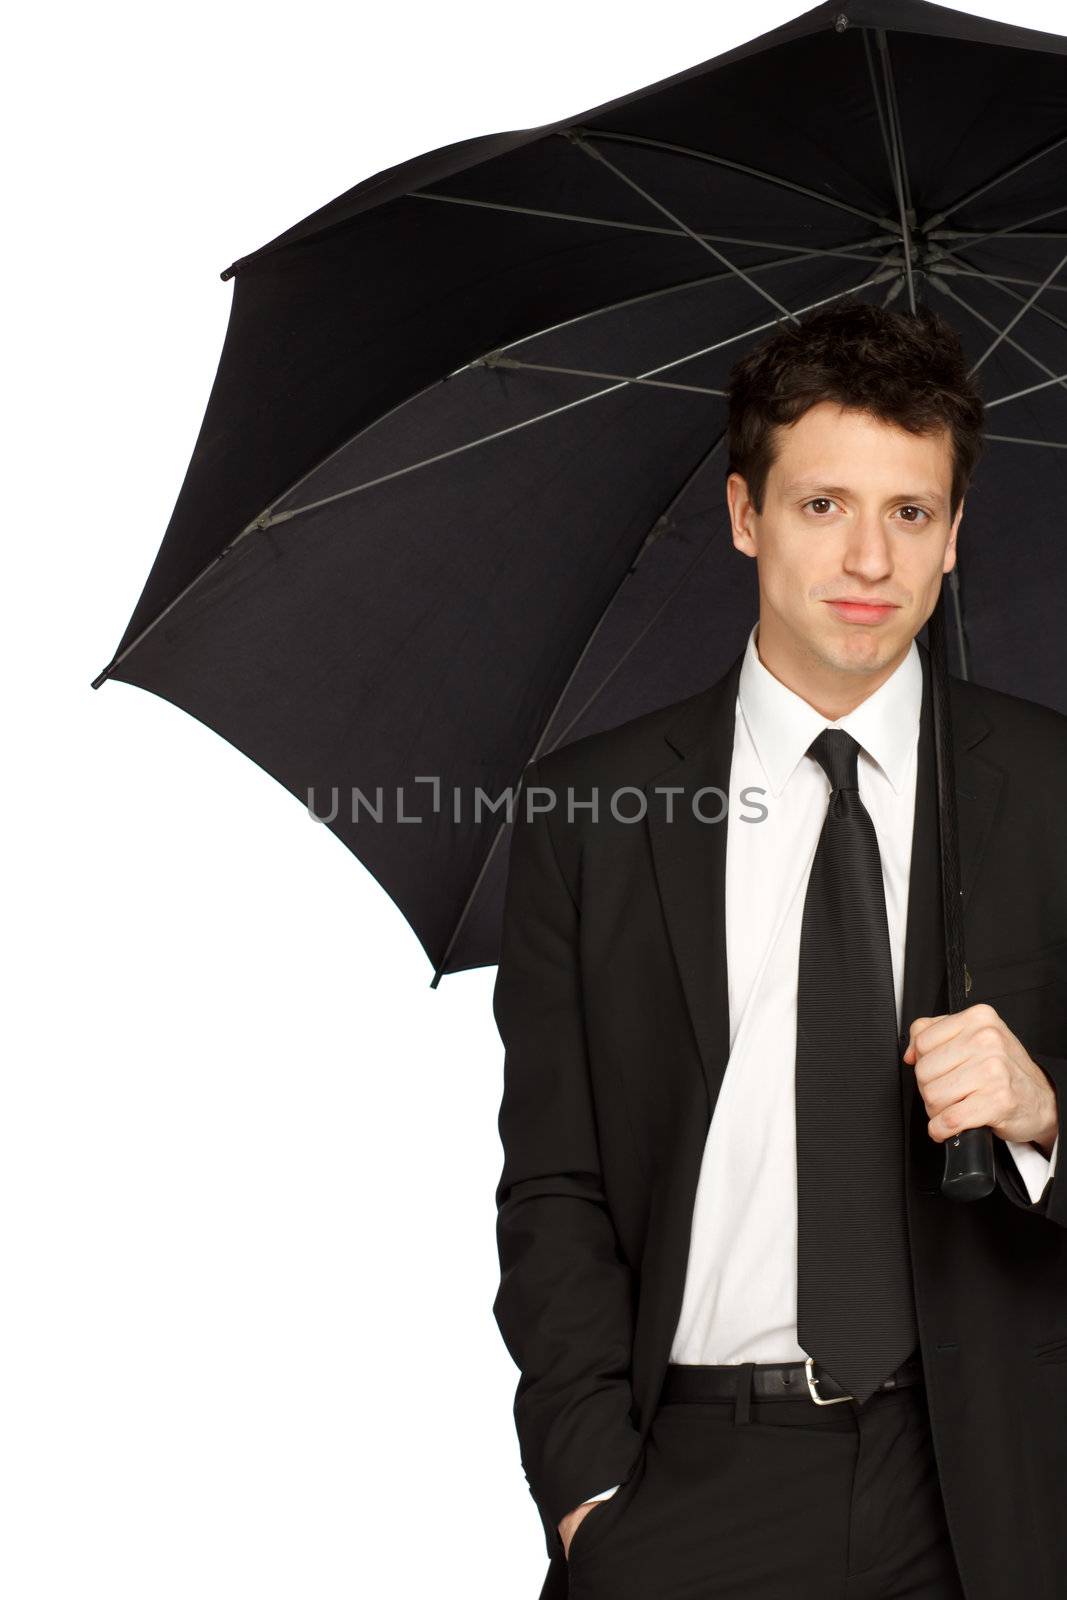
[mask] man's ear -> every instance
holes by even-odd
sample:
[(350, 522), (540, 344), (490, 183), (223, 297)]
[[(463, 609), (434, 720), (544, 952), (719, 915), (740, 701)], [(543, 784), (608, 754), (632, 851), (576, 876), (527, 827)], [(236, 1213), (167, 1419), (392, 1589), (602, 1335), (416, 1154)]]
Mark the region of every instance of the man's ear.
[(737, 471), (729, 473), (726, 483), (727, 504), (730, 517), (732, 541), (736, 549), (752, 558), (756, 556), (756, 548), (750, 525), (753, 511), (745, 479)]
[(965, 497), (961, 501), (951, 527), (946, 549), (943, 567), (943, 573), (947, 573), (952, 570), (956, 563), (957, 555), (957, 536), (965, 505)]

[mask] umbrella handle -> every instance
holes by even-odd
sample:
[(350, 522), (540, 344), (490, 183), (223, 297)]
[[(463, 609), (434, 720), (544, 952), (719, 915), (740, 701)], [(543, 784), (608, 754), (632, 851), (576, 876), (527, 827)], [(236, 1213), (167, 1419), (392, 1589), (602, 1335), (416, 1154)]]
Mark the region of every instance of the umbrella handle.
[(940, 1192), (952, 1199), (969, 1200), (982, 1198), (991, 1191), (995, 1184), (992, 1133), (988, 1127), (966, 1129), (945, 1142), (945, 1163)]
[[(928, 622), (932, 684), (932, 701), (937, 781), (942, 893), (949, 1013), (961, 1010), (965, 1004), (965, 976), (956, 800), (944, 617), (944, 586)], [(965, 1130), (946, 1142), (941, 1191), (948, 1198), (967, 1201), (984, 1197), (995, 1188), (994, 1154), (991, 1129), (984, 1127)]]

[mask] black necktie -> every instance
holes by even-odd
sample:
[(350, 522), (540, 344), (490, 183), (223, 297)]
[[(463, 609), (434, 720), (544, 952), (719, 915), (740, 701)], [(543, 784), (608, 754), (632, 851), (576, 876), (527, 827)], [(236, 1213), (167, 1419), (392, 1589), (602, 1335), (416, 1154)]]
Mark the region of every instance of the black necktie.
[(795, 1085), (798, 1183), (798, 1342), (860, 1404), (912, 1353), (918, 1341), (905, 1212), (901, 1076), (892, 965), (880, 855), (874, 825), (857, 791), (858, 742), (842, 729), (825, 728), (808, 749), (830, 779), (831, 793), (806, 892), (799, 954)]

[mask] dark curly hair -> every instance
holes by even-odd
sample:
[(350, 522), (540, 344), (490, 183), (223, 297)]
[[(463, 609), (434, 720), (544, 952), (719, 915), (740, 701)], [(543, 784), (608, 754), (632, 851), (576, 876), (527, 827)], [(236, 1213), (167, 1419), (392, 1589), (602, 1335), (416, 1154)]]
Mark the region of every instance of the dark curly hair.
[(977, 381), (970, 375), (960, 339), (951, 323), (925, 304), (912, 314), (845, 297), (789, 323), (783, 321), (768, 338), (744, 355), (733, 367), (729, 376), (728, 469), (743, 476), (756, 513), (761, 514), (768, 473), (776, 456), (774, 427), (791, 424), (816, 403), (833, 401), (920, 435), (948, 428), (952, 436), (953, 468), (950, 517), (954, 517), (983, 449), (984, 404)]

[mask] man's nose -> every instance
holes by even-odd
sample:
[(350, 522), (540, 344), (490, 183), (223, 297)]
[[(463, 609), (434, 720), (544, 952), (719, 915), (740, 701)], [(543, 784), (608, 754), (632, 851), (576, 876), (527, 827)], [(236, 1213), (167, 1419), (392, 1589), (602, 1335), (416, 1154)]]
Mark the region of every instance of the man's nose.
[(892, 546), (889, 534), (879, 517), (863, 518), (851, 530), (845, 554), (845, 566), (847, 570), (871, 579), (888, 575), (893, 569)]

